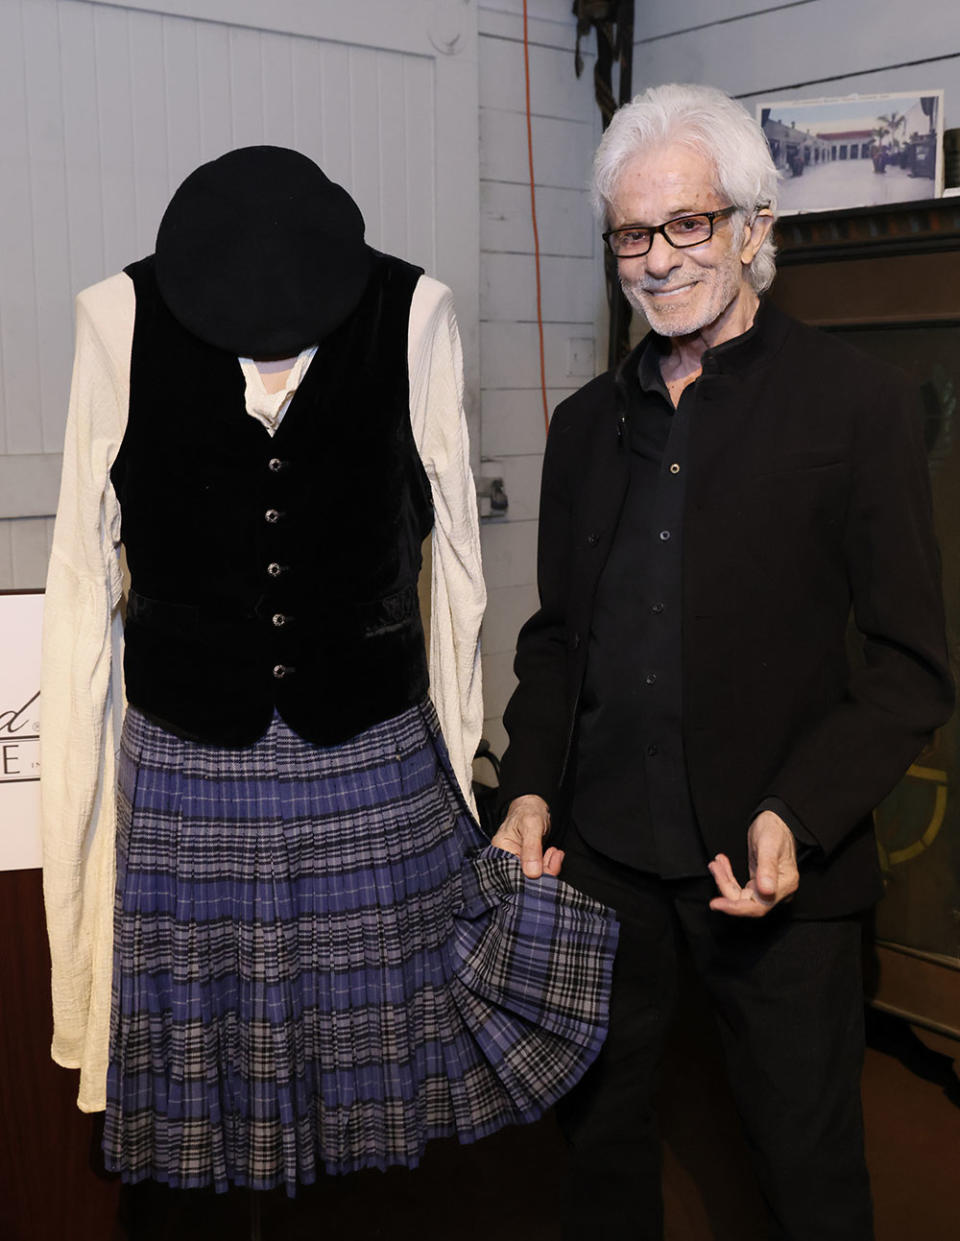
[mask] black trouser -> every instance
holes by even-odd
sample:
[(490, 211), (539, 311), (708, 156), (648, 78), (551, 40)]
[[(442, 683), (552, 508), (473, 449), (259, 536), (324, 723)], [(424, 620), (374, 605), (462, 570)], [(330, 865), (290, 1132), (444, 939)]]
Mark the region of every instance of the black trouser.
[(663, 1234), (660, 1145), (653, 1105), (659, 1062), (676, 1000), (678, 935), (683, 936), (718, 1017), (730, 1082), (777, 1241), (870, 1241), (873, 1236), (869, 1181), (864, 1158), (860, 1082), (863, 1054), (863, 1005), (860, 954), (861, 927), (858, 920), (796, 921), (777, 909), (764, 919), (736, 919), (708, 910), (708, 887), (703, 881), (663, 881), (614, 862), (593, 851), (573, 831), (565, 842), (564, 880), (616, 909), (620, 919), (620, 943), (614, 972), (609, 1037), (599, 1057), (578, 1087), (558, 1107), (559, 1120), (570, 1149), (566, 1241), (660, 1241)]

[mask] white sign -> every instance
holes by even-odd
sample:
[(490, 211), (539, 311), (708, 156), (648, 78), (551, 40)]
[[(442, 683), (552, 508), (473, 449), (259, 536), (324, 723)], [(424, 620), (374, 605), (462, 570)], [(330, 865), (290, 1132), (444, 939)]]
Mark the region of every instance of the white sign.
[(0, 797), (0, 870), (40, 868), (39, 799), (40, 659), (43, 594), (0, 594)]

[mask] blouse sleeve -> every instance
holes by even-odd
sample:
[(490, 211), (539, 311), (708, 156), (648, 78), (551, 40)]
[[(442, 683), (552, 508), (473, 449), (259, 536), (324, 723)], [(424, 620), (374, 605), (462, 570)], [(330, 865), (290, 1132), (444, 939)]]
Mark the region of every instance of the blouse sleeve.
[(486, 598), (482, 574), (476, 494), (469, 464), (469, 441), (463, 405), (463, 370), (461, 346), (450, 289), (425, 275), (418, 283), (411, 306), (408, 350), (411, 420), (415, 440), (432, 488), (435, 522), (432, 539), (430, 650), (430, 689), (454, 770), (469, 806), (474, 806), (471, 788), (472, 759), (481, 735), (483, 716), (479, 634)]
[(120, 654), (122, 581), (119, 552), (119, 511), (108, 474), (122, 438), (126, 416), (134, 289), (126, 276), (116, 276), (80, 294), (76, 306), (76, 345), (59, 502), (46, 588), (41, 683), (41, 816), (45, 903), (51, 954), (54, 1025), (52, 1056), (61, 1065), (81, 1069), (79, 1106), (90, 1111), (103, 1108), (107, 1059), (112, 945), (116, 755), (123, 698)]

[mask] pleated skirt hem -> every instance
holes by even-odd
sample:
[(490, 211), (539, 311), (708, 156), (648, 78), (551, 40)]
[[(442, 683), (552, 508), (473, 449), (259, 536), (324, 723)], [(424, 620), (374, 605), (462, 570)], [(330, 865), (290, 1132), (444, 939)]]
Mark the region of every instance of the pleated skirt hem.
[(294, 1188), (328, 1174), (417, 1164), (428, 1141), (449, 1136), (468, 1144), (508, 1124), (534, 1120), (581, 1076), (603, 1043), (616, 925), (607, 910), (555, 880), (526, 881), (515, 858), (486, 845), (456, 785), (431, 704), (425, 702), (337, 747), (316, 747), (298, 737), (277, 717), (254, 747), (233, 750), (182, 741), (129, 708), (122, 736), (118, 808), (118, 870), (111, 1047), (104, 1145), (106, 1165), (130, 1183), (149, 1178), (177, 1188)]

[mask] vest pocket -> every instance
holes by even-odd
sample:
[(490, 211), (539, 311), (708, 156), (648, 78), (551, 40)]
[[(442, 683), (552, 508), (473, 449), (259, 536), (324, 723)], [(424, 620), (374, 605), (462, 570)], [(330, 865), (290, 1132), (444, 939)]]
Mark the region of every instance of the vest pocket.
[(369, 638), (400, 630), (407, 627), (414, 616), (419, 614), (419, 603), (415, 584), (405, 587), (376, 601), (356, 605), (357, 618), (364, 637)]
[(199, 630), (200, 608), (194, 605), (173, 603), (146, 597), (131, 589), (128, 594), (126, 617), (126, 625), (138, 625), (160, 634), (177, 637), (192, 638), (198, 636)]

